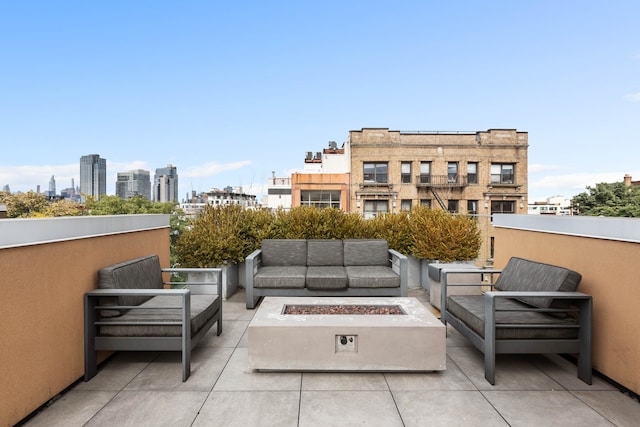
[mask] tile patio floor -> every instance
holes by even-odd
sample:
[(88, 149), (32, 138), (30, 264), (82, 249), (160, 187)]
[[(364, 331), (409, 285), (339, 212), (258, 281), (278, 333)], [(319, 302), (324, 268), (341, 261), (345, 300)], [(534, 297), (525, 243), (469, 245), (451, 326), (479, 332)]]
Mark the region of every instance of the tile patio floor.
[[(223, 304), (223, 335), (215, 337), (215, 327), (192, 353), (192, 374), (186, 383), (181, 382), (180, 353), (118, 353), (103, 365), (97, 376), (88, 382), (80, 382), (24, 424), (28, 426), (278, 426), (448, 426), (640, 426), (640, 404), (595, 375), (591, 387), (577, 379), (575, 366), (558, 356), (499, 356), (496, 369), (496, 387), (484, 380), (482, 355), (451, 327), (447, 339), (447, 370), (439, 373), (270, 373), (254, 372), (248, 369), (247, 327), (255, 311), (245, 309), (244, 294), (241, 290)], [(427, 296), (422, 290), (413, 290), (409, 293), (429, 305)]]

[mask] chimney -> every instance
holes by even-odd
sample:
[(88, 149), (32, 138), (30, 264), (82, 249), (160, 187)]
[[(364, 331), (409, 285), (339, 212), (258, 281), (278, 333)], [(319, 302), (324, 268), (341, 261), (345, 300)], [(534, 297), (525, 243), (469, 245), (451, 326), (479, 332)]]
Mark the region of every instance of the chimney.
[(627, 174), (625, 174), (623, 183), (624, 183), (625, 186), (631, 186), (632, 180), (632, 179), (631, 175)]

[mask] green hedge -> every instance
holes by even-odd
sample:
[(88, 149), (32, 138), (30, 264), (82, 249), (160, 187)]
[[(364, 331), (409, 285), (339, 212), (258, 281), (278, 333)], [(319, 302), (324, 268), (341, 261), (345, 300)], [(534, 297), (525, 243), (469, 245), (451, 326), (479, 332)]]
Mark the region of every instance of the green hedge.
[(175, 254), (179, 264), (184, 267), (212, 267), (240, 262), (260, 246), (264, 238), (293, 239), (325, 239), (380, 238), (388, 241), (390, 247), (401, 253), (423, 259), (436, 259), (444, 262), (475, 259), (479, 252), (481, 237), (475, 220), (466, 216), (454, 216), (444, 211), (421, 207), (415, 208), (411, 211), (381, 215), (371, 220), (364, 220), (358, 213), (348, 213), (332, 208), (321, 209), (310, 207), (297, 207), (287, 211), (246, 210), (236, 204), (222, 207), (206, 207), (199, 217), (186, 228), (175, 245)]

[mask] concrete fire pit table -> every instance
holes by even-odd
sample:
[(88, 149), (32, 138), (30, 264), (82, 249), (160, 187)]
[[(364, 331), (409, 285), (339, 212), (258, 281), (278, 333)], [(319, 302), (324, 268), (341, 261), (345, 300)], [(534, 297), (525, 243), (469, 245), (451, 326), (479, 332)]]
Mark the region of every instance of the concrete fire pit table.
[(297, 297), (266, 297), (259, 306), (248, 328), (249, 356), (250, 368), (258, 370), (358, 371), (439, 371), (446, 369), (445, 339), (445, 326), (415, 298), (373, 297), (369, 298)]

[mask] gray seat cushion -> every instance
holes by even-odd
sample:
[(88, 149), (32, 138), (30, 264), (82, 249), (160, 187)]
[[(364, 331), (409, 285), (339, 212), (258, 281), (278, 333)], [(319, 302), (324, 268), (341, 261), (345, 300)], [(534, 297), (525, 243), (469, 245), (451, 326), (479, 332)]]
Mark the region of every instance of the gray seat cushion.
[[(157, 255), (152, 255), (129, 260), (103, 268), (98, 271), (98, 288), (105, 289), (159, 289), (163, 288), (163, 282), (160, 263)], [(118, 297), (106, 297), (100, 298), (100, 305), (104, 306), (115, 305), (135, 306), (141, 304), (150, 299), (150, 297), (142, 296), (120, 296)], [(100, 315), (105, 317), (119, 316), (127, 310), (101, 310)]]
[(389, 261), (388, 244), (386, 240), (380, 239), (348, 239), (344, 241), (344, 266), (389, 266)]
[(343, 243), (342, 240), (314, 239), (307, 240), (307, 266), (342, 266), (344, 261)]
[(400, 277), (389, 267), (370, 265), (372, 266), (346, 266), (345, 268), (348, 280), (348, 286), (352, 288), (393, 288), (400, 287)]
[[(566, 291), (570, 292), (576, 290), (581, 280), (581, 275), (574, 271), (566, 268), (524, 259), (516, 257), (512, 257), (503, 270), (495, 284), (495, 289), (506, 291)], [(567, 307), (569, 303), (565, 300), (554, 300), (550, 298), (527, 297), (519, 299), (526, 303), (537, 307), (544, 308), (554, 307), (563, 308)]]
[(261, 244), (262, 254), (262, 260), (263, 266), (306, 266), (307, 254), (307, 244), (305, 239), (264, 239)]
[(348, 285), (347, 273), (344, 266), (311, 266), (307, 268), (306, 279), (306, 287), (312, 289), (345, 289)]
[(304, 288), (307, 267), (303, 266), (264, 266), (258, 270), (258, 271), (254, 277), (254, 288)]
[[(571, 317), (559, 318), (543, 313), (530, 311), (496, 311), (496, 339), (570, 339), (578, 337), (578, 330), (569, 326), (577, 324)], [(447, 310), (466, 324), (477, 334), (484, 338), (485, 318), (485, 297), (482, 295), (460, 296), (447, 297)], [(496, 308), (501, 309), (522, 310), (522, 308), (531, 307), (517, 300), (499, 298), (496, 302)], [(521, 329), (513, 328), (499, 328), (500, 323), (506, 324), (531, 325), (536, 324), (544, 326)], [(556, 325), (561, 327), (547, 328), (543, 325)], [(567, 328), (561, 328), (563, 324)]]
[[(141, 304), (139, 309), (132, 309), (117, 318), (106, 318), (101, 320), (105, 322), (125, 322), (140, 323), (154, 321), (181, 321), (181, 308), (182, 297), (156, 296)], [(181, 337), (181, 326), (177, 325), (102, 325), (98, 334), (105, 336), (162, 337)], [(191, 294), (191, 336), (195, 335), (207, 322), (213, 318), (220, 308), (220, 299), (218, 295), (207, 294), (195, 295)], [(153, 309), (153, 307), (177, 307), (168, 309), (161, 308)]]

